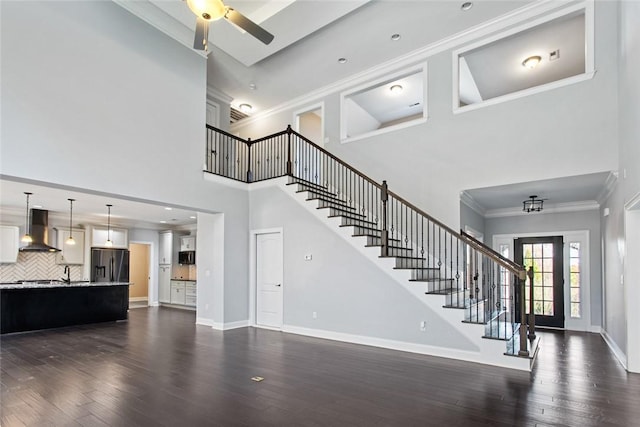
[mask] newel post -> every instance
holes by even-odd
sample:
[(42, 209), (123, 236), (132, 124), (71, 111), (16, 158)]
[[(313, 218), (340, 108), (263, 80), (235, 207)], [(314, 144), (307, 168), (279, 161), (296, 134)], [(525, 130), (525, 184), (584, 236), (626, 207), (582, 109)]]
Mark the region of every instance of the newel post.
[(536, 337), (535, 330), (535, 322), (534, 299), (534, 271), (533, 266), (530, 266), (527, 273), (529, 280), (530, 301), (529, 314), (529, 333), (528, 338), (533, 341)]
[(382, 184), (381, 192), (382, 212), (382, 219), (381, 242), (381, 254), (384, 258), (389, 255), (388, 246), (388, 239), (387, 216), (388, 188), (386, 180)]
[(291, 151), (291, 138), (292, 130), (291, 125), (287, 125), (287, 154), (286, 171), (287, 175), (292, 176), (292, 172)]
[(527, 278), (526, 270), (522, 270), (518, 276), (517, 280), (517, 284), (520, 290), (519, 294), (520, 304), (520, 326), (519, 333), (520, 343), (520, 347), (518, 355), (526, 357), (530, 355), (527, 346), (527, 326), (526, 303), (525, 287), (526, 283), (526, 276)]
[(248, 150), (247, 163), (247, 173), (246, 178), (248, 183), (251, 183), (253, 178), (253, 174), (251, 170), (251, 149), (252, 143), (250, 138), (248, 138), (247, 141)]

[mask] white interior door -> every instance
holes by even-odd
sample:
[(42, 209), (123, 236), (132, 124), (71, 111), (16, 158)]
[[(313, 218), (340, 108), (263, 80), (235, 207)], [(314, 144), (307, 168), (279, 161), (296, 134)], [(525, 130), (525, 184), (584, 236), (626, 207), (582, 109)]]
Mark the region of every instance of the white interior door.
[(283, 289), (282, 284), (283, 280), (282, 235), (280, 232), (269, 233), (256, 235), (256, 324), (262, 326), (277, 328), (281, 328), (283, 321)]

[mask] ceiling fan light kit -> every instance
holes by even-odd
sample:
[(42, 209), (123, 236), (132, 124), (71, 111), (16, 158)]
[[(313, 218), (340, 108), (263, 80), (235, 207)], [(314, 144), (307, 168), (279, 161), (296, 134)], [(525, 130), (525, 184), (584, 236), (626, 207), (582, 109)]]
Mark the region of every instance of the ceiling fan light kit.
[(210, 22), (224, 18), (242, 30), (245, 31), (266, 45), (270, 44), (274, 37), (273, 35), (234, 9), (225, 5), (221, 0), (186, 0), (187, 6), (197, 16), (194, 43), (194, 49), (208, 51), (208, 31)]

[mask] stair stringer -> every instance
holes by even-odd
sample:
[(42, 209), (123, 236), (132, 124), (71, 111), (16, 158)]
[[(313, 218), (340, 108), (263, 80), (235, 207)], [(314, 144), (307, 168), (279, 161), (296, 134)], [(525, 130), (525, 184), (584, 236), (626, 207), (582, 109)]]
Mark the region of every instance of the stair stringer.
[[(409, 282), (411, 270), (394, 270), (395, 258), (380, 258), (380, 247), (366, 247), (367, 237), (363, 236), (353, 237), (353, 226), (341, 227), (341, 218), (337, 217), (330, 218), (326, 216), (327, 209), (317, 209), (317, 202), (307, 200), (307, 192), (298, 193), (296, 184), (287, 186), (288, 178), (282, 177), (254, 185), (254, 189), (275, 186), (282, 190), (322, 223), (348, 243), (382, 272), (405, 289), (418, 300), (452, 326), (471, 342), (479, 350), (471, 351), (410, 343), (406, 345), (390, 340), (359, 340), (345, 334), (325, 333), (321, 331), (298, 330), (291, 327), (291, 332), (333, 339), (337, 336), (344, 335), (340, 340), (449, 358), (527, 371), (531, 370), (530, 359), (504, 355), (506, 346), (504, 341), (482, 338), (486, 326), (482, 324), (464, 323), (466, 310), (445, 308), (446, 296), (437, 294), (425, 294), (427, 284), (422, 286), (417, 282)], [(288, 328), (282, 328), (286, 332)]]

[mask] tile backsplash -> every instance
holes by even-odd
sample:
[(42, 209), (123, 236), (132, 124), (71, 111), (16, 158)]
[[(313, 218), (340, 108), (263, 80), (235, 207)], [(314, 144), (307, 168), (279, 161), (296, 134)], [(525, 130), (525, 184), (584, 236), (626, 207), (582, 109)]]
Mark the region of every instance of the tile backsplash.
[[(19, 252), (17, 263), (8, 263), (0, 264), (0, 282), (11, 282), (23, 280), (37, 280), (60, 279), (64, 277), (64, 265), (55, 264), (56, 258), (55, 253), (45, 252)], [(71, 270), (70, 274), (71, 280), (76, 281), (82, 280), (83, 270), (83, 265), (70, 265)]]

